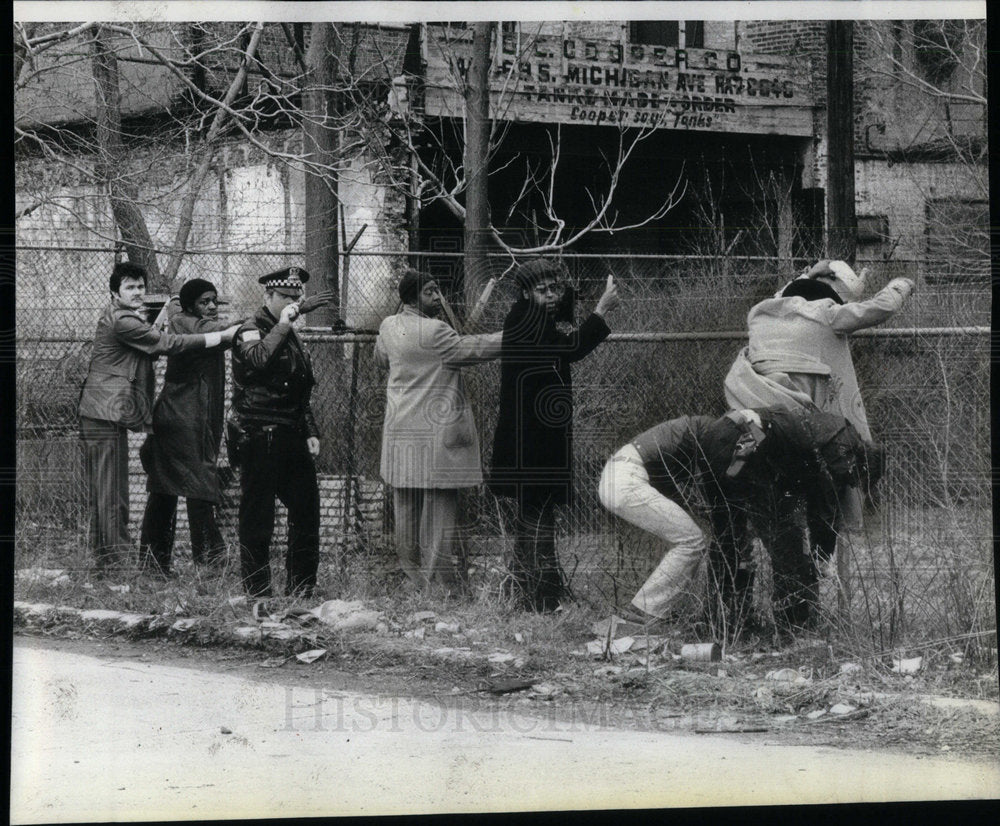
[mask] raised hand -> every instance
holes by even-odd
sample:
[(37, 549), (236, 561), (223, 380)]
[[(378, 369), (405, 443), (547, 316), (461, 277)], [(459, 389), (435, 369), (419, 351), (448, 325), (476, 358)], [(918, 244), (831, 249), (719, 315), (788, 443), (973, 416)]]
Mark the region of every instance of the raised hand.
[(621, 299), (619, 295), (617, 285), (615, 284), (613, 275), (609, 274), (607, 278), (605, 290), (599, 300), (594, 312), (602, 316), (607, 312), (612, 311), (620, 305)]
[(329, 303), (334, 297), (333, 291), (324, 291), (307, 297), (298, 304), (299, 314), (305, 314)]

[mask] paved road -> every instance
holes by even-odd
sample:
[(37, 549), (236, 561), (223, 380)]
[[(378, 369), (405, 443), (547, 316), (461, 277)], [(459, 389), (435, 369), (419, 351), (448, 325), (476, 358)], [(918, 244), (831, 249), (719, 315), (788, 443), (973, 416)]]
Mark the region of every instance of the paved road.
[(450, 812), (987, 798), (1000, 797), (1000, 760), (988, 763), (750, 742), (748, 737), (606, 730), (589, 720), (557, 721), (489, 711), (474, 714), (469, 706), (448, 710), (436, 703), (312, 689), (291, 673), (285, 684), (117, 658), (101, 658), (14, 645), (11, 823)]

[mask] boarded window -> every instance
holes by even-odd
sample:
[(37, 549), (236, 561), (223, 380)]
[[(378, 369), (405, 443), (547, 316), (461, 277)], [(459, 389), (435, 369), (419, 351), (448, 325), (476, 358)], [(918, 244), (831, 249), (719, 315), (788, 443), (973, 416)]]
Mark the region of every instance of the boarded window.
[(928, 201), (926, 207), (927, 268), (926, 280), (930, 283), (942, 283), (983, 282), (989, 278), (990, 269), (989, 234), (989, 203), (982, 200), (939, 199)]
[(857, 239), (859, 243), (870, 244), (878, 244), (886, 240), (888, 236), (888, 219), (886, 215), (863, 216), (859, 215), (857, 218)]
[(704, 21), (684, 21), (685, 37), (685, 48), (704, 48)]

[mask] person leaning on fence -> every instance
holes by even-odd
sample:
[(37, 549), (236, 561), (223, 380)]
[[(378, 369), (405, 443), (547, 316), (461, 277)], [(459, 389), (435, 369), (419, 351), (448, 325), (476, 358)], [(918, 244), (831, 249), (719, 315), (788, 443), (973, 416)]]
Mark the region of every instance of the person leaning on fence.
[(566, 332), (556, 327), (559, 320), (572, 321), (566, 289), (568, 272), (563, 264), (540, 258), (520, 266), (514, 275), (522, 294), (508, 312), (503, 327), (499, 415), (494, 437), (488, 487), (495, 495), (516, 500), (515, 541), (507, 583), (517, 604), (523, 609), (544, 612), (556, 610), (566, 590), (555, 547), (554, 507), (570, 504), (572, 493), (572, 431), (573, 401), (570, 365), (591, 353), (611, 332), (603, 317), (619, 304), (617, 289), (610, 275), (595, 309), (579, 327)]
[[(708, 516), (715, 537), (708, 554), (713, 582), (730, 626), (746, 621), (751, 603), (753, 575), (748, 524), (752, 524), (772, 559), (774, 617), (786, 630), (806, 625), (818, 601), (818, 572), (815, 556), (803, 553), (802, 538), (789, 514), (803, 498), (817, 557), (824, 558), (832, 551), (841, 492), (849, 484), (874, 484), (880, 468), (870, 461), (871, 449), (844, 417), (827, 413), (774, 407), (730, 412), (723, 417), (683, 416), (666, 421), (640, 434), (614, 454), (603, 469), (598, 498), (611, 513), (664, 540), (669, 549), (627, 606), (615, 608), (629, 619), (647, 624), (677, 620), (709, 545), (694, 516)], [(701, 513), (697, 501), (705, 502), (708, 514)]]
[[(724, 380), (725, 397), (731, 410), (776, 405), (791, 408), (816, 409), (845, 416), (865, 442), (872, 439), (850, 350), (849, 334), (883, 323), (899, 311), (915, 288), (912, 279), (895, 278), (868, 300), (861, 301), (867, 270), (857, 274), (846, 262), (823, 260), (789, 283), (773, 297), (754, 305), (748, 313), (749, 345), (740, 351)], [(861, 496), (855, 489), (844, 496), (844, 527), (861, 527)]]
[[(148, 436), (140, 451), (143, 466), (147, 473), (148, 498), (143, 519), (140, 541), (140, 556), (153, 571), (164, 574), (170, 572), (178, 496), (186, 497), (193, 561), (197, 564), (213, 564), (225, 559), (225, 545), (216, 521), (215, 507), (221, 499), (217, 461), (223, 430), (226, 362), (224, 348), (201, 351), (186, 351), (168, 356), (164, 384), (153, 409), (153, 433)], [(197, 277), (186, 282), (167, 306), (168, 331), (179, 334), (206, 333), (224, 329), (227, 325), (219, 319), (217, 289), (211, 282)]]
[(147, 282), (147, 271), (137, 264), (126, 262), (115, 264), (109, 282), (110, 302), (98, 320), (88, 373), (82, 388), (79, 408), (80, 434), (84, 449), (84, 464), (87, 480), (90, 517), (89, 543), (96, 556), (98, 572), (104, 572), (123, 561), (131, 542), (128, 529), (129, 511), (127, 431), (151, 431), (154, 388), (153, 359), (162, 354), (176, 354), (184, 351), (216, 348), (231, 341), (237, 326), (204, 333), (181, 334), (161, 331), (144, 317), (143, 306)]
[(258, 278), (265, 290), (263, 306), (237, 330), (232, 357), (233, 393), (232, 407), (227, 426), (227, 444), (231, 463), (240, 467), (239, 533), (242, 583), (248, 596), (259, 598), (271, 597), (270, 547), (274, 526), (276, 496), (286, 506), (288, 514), (288, 546), (286, 558), (285, 594), (306, 598), (314, 596), (319, 562), (319, 492), (314, 457), (319, 455), (320, 441), (310, 402), (314, 379), (310, 359), (292, 325), (296, 318), (328, 303), (332, 296), (328, 291), (303, 299), (303, 284), (309, 281), (309, 274), (304, 268), (288, 267)]
[(501, 334), (459, 335), (451, 326), (437, 318), (442, 309), (442, 296), (432, 276), (407, 268), (397, 286), (403, 309), (382, 321), (374, 349), (376, 361), (389, 370), (380, 462), (381, 479), (393, 489), (396, 549), (401, 567), (408, 580), (424, 591), (439, 583), (447, 591), (459, 586), (454, 557), (459, 489), (477, 486), (483, 481), (478, 432), (466, 397), (461, 367), (495, 359), (500, 355)]

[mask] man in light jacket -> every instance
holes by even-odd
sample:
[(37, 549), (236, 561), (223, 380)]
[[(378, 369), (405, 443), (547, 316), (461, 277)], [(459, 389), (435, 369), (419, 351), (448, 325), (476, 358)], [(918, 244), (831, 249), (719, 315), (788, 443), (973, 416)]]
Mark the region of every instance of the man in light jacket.
[(88, 487), (90, 522), (89, 544), (96, 555), (98, 573), (102, 573), (120, 562), (131, 544), (128, 528), (129, 508), (127, 430), (151, 433), (154, 389), (153, 361), (159, 355), (215, 347), (232, 341), (237, 325), (220, 331), (184, 335), (162, 332), (143, 316), (143, 307), (147, 281), (147, 271), (136, 263), (116, 263), (109, 281), (111, 300), (98, 321), (88, 374), (83, 385), (79, 407), (80, 435), (84, 450), (84, 464)]
[(375, 358), (381, 366), (389, 368), (386, 409), (379, 471), (385, 483), (393, 488), (396, 548), (402, 570), (411, 582), (425, 590), (435, 580), (447, 588), (455, 586), (456, 578), (452, 554), (455, 538), (459, 489), (478, 486), (483, 480), (478, 433), (466, 396), (460, 367), (491, 360), (500, 356), (502, 333), (462, 336), (437, 317), (443, 307), (440, 291), (432, 276), (407, 268), (398, 286), (402, 311), (383, 320), (375, 346)]

